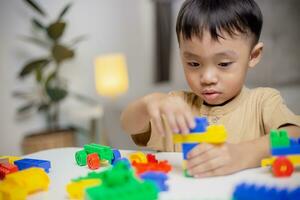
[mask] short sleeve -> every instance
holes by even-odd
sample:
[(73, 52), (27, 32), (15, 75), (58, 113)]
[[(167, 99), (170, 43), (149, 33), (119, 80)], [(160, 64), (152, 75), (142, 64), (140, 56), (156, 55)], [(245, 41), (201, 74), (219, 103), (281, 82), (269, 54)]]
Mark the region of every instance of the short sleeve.
[(262, 96), (263, 100), (263, 104), (262, 111), (265, 130), (268, 131), (272, 129), (277, 129), (284, 125), (288, 124), (295, 125), (300, 127), (300, 116), (295, 115), (286, 105), (279, 92), (280, 91), (278, 91), (274, 89), (266, 88), (263, 95)]

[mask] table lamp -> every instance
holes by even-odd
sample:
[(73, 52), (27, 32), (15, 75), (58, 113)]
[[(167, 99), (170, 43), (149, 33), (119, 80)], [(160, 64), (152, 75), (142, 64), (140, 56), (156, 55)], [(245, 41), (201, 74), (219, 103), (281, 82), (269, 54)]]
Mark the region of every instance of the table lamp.
[[(109, 97), (115, 100), (119, 96), (127, 92), (129, 83), (128, 78), (127, 68), (125, 56), (122, 54), (109, 54), (96, 57), (94, 64), (95, 66), (95, 78), (96, 90), (98, 94), (102, 96)], [(102, 143), (109, 145), (106, 137), (105, 133), (102, 134)], [(103, 116), (103, 120), (104, 118), (106, 116)]]
[(114, 98), (122, 94), (127, 92), (128, 88), (128, 76), (126, 63), (125, 56), (121, 54), (108, 54), (110, 55), (105, 55), (97, 57), (95, 60), (95, 73), (96, 89), (99, 94), (103, 96), (110, 97)]

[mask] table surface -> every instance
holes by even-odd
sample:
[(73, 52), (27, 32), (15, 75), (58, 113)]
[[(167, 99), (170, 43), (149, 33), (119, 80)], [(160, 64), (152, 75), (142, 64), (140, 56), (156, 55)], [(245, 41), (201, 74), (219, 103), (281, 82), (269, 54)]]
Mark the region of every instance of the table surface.
[[(184, 177), (182, 171), (182, 153), (174, 153), (164, 152), (162, 153), (155, 153), (157, 158), (160, 160), (168, 160), (173, 167), (172, 171), (169, 174), (169, 179), (167, 183), (169, 186), (169, 191), (160, 193), (158, 198), (163, 200), (168, 199), (185, 199), (190, 200), (194, 199), (217, 200), (227, 200), (231, 199), (231, 195), (233, 190), (236, 185), (242, 182), (253, 183), (260, 185), (276, 186), (280, 188), (291, 188), (291, 189), (300, 185), (300, 174), (299, 170), (296, 170), (292, 177), (284, 178), (274, 178), (268, 168), (258, 168), (245, 170), (231, 175), (217, 177), (197, 179)], [(58, 200), (63, 199), (68, 199), (65, 187), (70, 181), (72, 179), (81, 176), (85, 176), (90, 171), (87, 166), (81, 167), (76, 164), (74, 156), (76, 151), (80, 150), (82, 148), (62, 148), (43, 151), (24, 156), (24, 158), (31, 158), (49, 160), (51, 161), (52, 168), (50, 170), (49, 176), (51, 180), (49, 190), (46, 192), (42, 192), (29, 196), (29, 200), (40, 199), (54, 199)], [(135, 151), (126, 150), (121, 150), (122, 158)]]

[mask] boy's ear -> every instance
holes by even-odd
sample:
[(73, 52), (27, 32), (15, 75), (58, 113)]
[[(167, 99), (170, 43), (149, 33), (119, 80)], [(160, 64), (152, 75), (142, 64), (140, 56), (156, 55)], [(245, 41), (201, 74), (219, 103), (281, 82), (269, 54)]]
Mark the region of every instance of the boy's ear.
[(264, 44), (261, 42), (260, 42), (256, 44), (253, 48), (250, 54), (249, 65), (250, 68), (253, 68), (254, 67), (260, 62), (262, 55)]

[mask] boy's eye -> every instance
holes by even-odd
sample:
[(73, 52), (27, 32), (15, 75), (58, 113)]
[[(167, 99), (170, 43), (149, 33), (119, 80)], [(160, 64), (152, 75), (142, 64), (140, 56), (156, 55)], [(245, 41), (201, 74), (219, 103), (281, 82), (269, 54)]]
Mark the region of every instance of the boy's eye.
[(222, 67), (226, 67), (230, 66), (233, 62), (224, 62), (217, 64)]
[(188, 65), (192, 67), (196, 67), (200, 66), (200, 64), (195, 62), (188, 62)]

